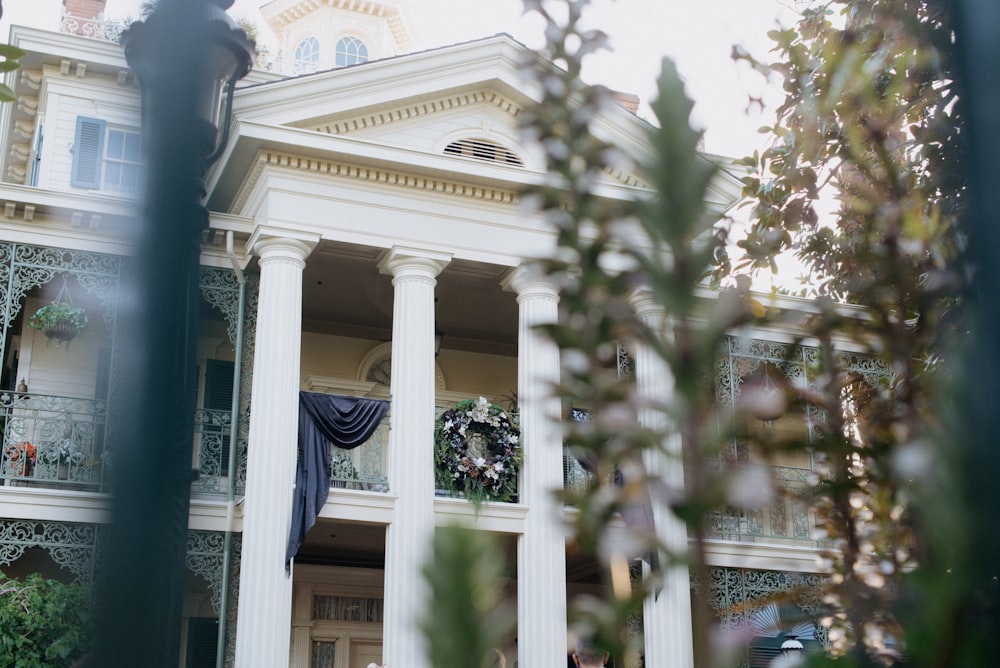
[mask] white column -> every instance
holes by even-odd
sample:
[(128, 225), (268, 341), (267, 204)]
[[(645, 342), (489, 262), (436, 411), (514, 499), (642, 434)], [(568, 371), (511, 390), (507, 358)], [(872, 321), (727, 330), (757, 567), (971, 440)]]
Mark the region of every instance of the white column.
[[(645, 659), (646, 666), (669, 666), (673, 668), (690, 668), (694, 667), (689, 573), (686, 566), (674, 566), (666, 574), (664, 587), (657, 598), (647, 597), (643, 607)], [(640, 397), (658, 405), (668, 401), (673, 393), (673, 381), (668, 365), (652, 349), (640, 344), (635, 347), (635, 365), (637, 385)], [(684, 480), (680, 437), (672, 434), (665, 442), (665, 452), (646, 451), (645, 463), (650, 474), (661, 478), (670, 488), (682, 488)], [(667, 506), (654, 500), (653, 513), (657, 535), (672, 552), (687, 553), (687, 528)], [(665, 316), (662, 307), (654, 301), (650, 292), (642, 290), (633, 297), (633, 303), (639, 316), (646, 325), (663, 333)], [(645, 406), (640, 410), (639, 419), (644, 426), (664, 432), (668, 424), (667, 417), (660, 411)]]
[(300, 371), (302, 276), (305, 260), (319, 239), (296, 234), (291, 238), (281, 232), (258, 230), (248, 244), (259, 257), (260, 281), (252, 391), (253, 410), (250, 418), (236, 649), (236, 667), (241, 668), (275, 668), (289, 665), (292, 579), (285, 571), (284, 560), (291, 519), (296, 460)]
[(518, 668), (548, 668), (565, 665), (567, 645), (565, 543), (565, 530), (562, 523), (562, 507), (551, 494), (563, 485), (562, 438), (558, 423), (561, 412), (560, 401), (549, 387), (560, 379), (560, 355), (557, 345), (533, 328), (538, 325), (555, 322), (558, 317), (558, 292), (538, 273), (521, 266), (508, 278), (507, 285), (516, 292), (519, 307), (518, 362), (518, 405), (524, 457), (518, 489), (519, 501), (529, 507), (518, 546)]
[(390, 491), (396, 497), (392, 521), (386, 532), (383, 634), (383, 663), (396, 668), (428, 668), (419, 621), (434, 612), (428, 608), (428, 598), (421, 570), (428, 554), (434, 530), (434, 509), (433, 439), (435, 396), (434, 349), (434, 291), (437, 276), (450, 260), (450, 255), (393, 247), (379, 264), (380, 270), (393, 276), (394, 295), (391, 368), (391, 423), (388, 468)]

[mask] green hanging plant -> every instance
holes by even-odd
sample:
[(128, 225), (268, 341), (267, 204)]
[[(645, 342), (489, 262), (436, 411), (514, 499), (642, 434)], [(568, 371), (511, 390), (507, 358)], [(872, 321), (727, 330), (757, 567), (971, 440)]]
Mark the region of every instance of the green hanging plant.
[(62, 286), (54, 301), (47, 305), (40, 308), (29, 318), (28, 327), (42, 331), (46, 337), (59, 343), (69, 342), (85, 330), (89, 323), (89, 319), (85, 310), (75, 305), (69, 290), (67, 279), (63, 274), (62, 279)]
[(56, 301), (40, 308), (29, 318), (28, 327), (42, 331), (46, 337), (59, 343), (71, 341), (86, 329), (89, 323), (89, 319), (85, 310), (81, 307), (65, 302)]

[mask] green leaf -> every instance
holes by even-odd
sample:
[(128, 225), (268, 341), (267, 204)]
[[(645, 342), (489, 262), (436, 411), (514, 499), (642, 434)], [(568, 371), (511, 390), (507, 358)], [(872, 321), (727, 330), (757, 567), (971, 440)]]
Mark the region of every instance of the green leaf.
[(483, 668), (494, 658), (496, 649), (501, 649), (512, 640), (515, 617), (510, 604), (503, 598), (503, 582), (507, 575), (504, 552), (491, 533), (452, 526), (436, 529), (430, 560), (424, 565), (423, 572), (430, 589), (430, 601), (427, 607), (434, 614), (426, 616), (422, 624), (427, 643), (430, 665)]
[(24, 56), (27, 52), (17, 47), (7, 44), (0, 44), (0, 56), (3, 56), (9, 59), (18, 59)]

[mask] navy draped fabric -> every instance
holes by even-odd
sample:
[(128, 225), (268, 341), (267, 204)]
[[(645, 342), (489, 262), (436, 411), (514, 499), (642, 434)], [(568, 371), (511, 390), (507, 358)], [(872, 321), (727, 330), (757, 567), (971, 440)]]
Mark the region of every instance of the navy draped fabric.
[(366, 442), (378, 426), (388, 410), (389, 401), (332, 395), (301, 391), (299, 399), (299, 424), (296, 481), (292, 520), (286, 555), (286, 570), (304, 540), (306, 534), (313, 525), (329, 494), (332, 457), (330, 445), (352, 450)]

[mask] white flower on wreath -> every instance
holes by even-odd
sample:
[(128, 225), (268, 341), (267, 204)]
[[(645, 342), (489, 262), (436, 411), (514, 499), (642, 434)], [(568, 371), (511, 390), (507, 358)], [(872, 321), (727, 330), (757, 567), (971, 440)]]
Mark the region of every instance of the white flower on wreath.
[(485, 397), (480, 396), (477, 401), (475, 406), (469, 411), (470, 418), (478, 422), (488, 422), (489, 412), (489, 403)]

